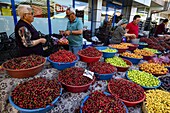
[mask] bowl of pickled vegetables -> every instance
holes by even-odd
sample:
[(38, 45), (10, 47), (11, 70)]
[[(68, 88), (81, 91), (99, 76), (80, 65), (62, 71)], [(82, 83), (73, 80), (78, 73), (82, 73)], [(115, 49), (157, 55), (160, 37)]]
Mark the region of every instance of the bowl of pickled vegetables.
[(105, 60), (108, 64), (109, 63), (115, 67), (116, 67), (118, 72), (124, 72), (128, 70), (132, 65), (132, 63), (128, 60), (124, 59), (120, 57), (115, 56), (112, 58), (108, 58)]
[(159, 78), (156, 77), (149, 73), (143, 71), (135, 70), (129, 70), (126, 74), (126, 78), (131, 81), (139, 85), (145, 89), (152, 89), (159, 88), (161, 85), (161, 80), (160, 82)]
[(125, 52), (121, 54), (121, 57), (130, 61), (134, 64), (138, 64), (140, 61), (141, 60), (143, 59), (143, 56), (132, 53), (128, 52)]
[(102, 47), (96, 47), (96, 49), (97, 49), (103, 53), (103, 57), (106, 58), (111, 58), (111, 57), (115, 56), (115, 54), (119, 51), (116, 49), (105, 46), (100, 46)]
[(122, 53), (129, 49), (129, 47), (125, 45), (119, 44), (110, 44), (109, 47), (114, 48), (118, 50), (118, 53)]

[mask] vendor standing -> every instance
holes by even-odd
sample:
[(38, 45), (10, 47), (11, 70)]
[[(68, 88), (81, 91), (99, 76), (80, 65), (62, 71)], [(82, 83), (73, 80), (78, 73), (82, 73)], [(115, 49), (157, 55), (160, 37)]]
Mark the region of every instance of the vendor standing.
[(162, 35), (166, 34), (166, 27), (168, 23), (169, 20), (168, 19), (164, 19), (162, 23), (158, 25), (156, 29), (154, 37), (155, 36), (156, 38), (159, 34)]
[[(133, 17), (133, 21), (131, 23), (127, 24), (126, 29), (127, 33), (131, 34), (135, 34), (136, 36), (136, 38), (138, 38), (139, 28), (138, 24), (140, 21), (140, 17), (141, 19), (140, 15), (136, 15)], [(129, 40), (133, 38), (134, 37), (132, 37), (131, 36)]]
[(126, 30), (125, 29), (127, 25), (128, 21), (127, 19), (121, 19), (117, 24), (116, 28), (111, 39), (110, 38), (110, 43), (113, 44), (120, 44), (122, 41), (123, 36), (128, 37), (136, 38), (136, 35), (134, 34), (130, 34), (126, 33)]
[(66, 16), (69, 20), (67, 24), (67, 28), (65, 32), (64, 33), (67, 37), (68, 35), (69, 46), (69, 50), (73, 52), (76, 56), (78, 52), (78, 51), (82, 49), (83, 45), (83, 25), (82, 21), (77, 18), (75, 14), (76, 14), (75, 11), (76, 10), (72, 8), (68, 8), (66, 11)]
[(18, 47), (19, 47), (19, 50), (20, 56), (27, 56), (31, 54), (42, 55), (43, 55), (43, 49), (42, 44), (46, 43), (46, 39), (44, 38), (39, 37), (39, 33), (34, 27), (31, 23), (35, 20), (34, 19), (33, 11), (30, 5), (19, 5), (17, 9), (17, 12), (20, 17), (20, 19), (15, 27), (15, 35)]

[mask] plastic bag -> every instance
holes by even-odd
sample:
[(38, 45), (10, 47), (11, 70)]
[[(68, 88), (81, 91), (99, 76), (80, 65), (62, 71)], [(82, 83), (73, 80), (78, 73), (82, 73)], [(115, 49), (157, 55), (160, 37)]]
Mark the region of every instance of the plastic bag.
[(92, 39), (92, 41), (96, 42), (100, 42), (98, 38), (95, 36), (94, 36), (90, 39)]
[(61, 45), (68, 45), (69, 43), (69, 41), (64, 37), (62, 37), (62, 38), (58, 40), (58, 44)]

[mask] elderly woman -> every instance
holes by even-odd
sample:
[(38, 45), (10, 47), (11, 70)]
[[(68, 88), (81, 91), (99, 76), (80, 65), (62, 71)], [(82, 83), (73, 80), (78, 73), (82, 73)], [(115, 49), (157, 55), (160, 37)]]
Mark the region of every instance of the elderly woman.
[(123, 36), (128, 37), (136, 38), (136, 35), (134, 34), (130, 34), (126, 33), (126, 30), (125, 29), (127, 25), (128, 21), (125, 19), (120, 20), (117, 24), (117, 26), (115, 30), (111, 39), (110, 38), (110, 43), (113, 44), (117, 44), (121, 43), (122, 39)]
[(17, 12), (20, 17), (20, 19), (15, 27), (15, 35), (17, 43), (19, 48), (20, 56), (27, 56), (31, 54), (42, 55), (43, 55), (43, 50), (42, 43), (43, 45), (46, 41), (46, 39), (45, 38), (41, 38), (39, 35), (39, 33), (34, 27), (31, 23), (34, 21), (34, 17), (32, 8), (28, 5), (19, 5), (17, 9)]

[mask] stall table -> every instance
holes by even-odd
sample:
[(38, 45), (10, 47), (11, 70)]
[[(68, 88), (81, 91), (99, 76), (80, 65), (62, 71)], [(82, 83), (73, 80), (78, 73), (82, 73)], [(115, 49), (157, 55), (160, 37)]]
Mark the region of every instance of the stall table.
[[(72, 113), (79, 112), (79, 108), (81, 100), (93, 90), (93, 91), (96, 90), (108, 91), (107, 88), (107, 81), (98, 81), (91, 85), (88, 91), (86, 92), (78, 93), (74, 93), (66, 92), (64, 89), (62, 96), (54, 106), (54, 108), (50, 111), (47, 113)], [(31, 79), (33, 79), (33, 76), (32, 78), (28, 78), (22, 79), (12, 78), (5, 73), (4, 74), (0, 74), (0, 107), (1, 113), (18, 113), (18, 111), (10, 105), (9, 100), (8, 102), (8, 97), (11, 91), (15, 86), (21, 82), (27, 81)], [(59, 70), (55, 69), (50, 66), (49, 62), (47, 62), (42, 71), (34, 77), (40, 77), (54, 78), (58, 76)], [(142, 112), (141, 108), (142, 104), (138, 104), (137, 106), (133, 107), (128, 107), (129, 113), (140, 113)], [(113, 76), (113, 78), (123, 78), (125, 77), (125, 73), (120, 73), (120, 72)], [(87, 67), (86, 63), (79, 61), (76, 65), (76, 66), (85, 68)], [(136, 66), (132, 66), (131, 69), (138, 69), (138, 67)], [(142, 60), (141, 62), (143, 62)]]

